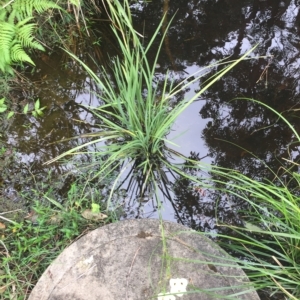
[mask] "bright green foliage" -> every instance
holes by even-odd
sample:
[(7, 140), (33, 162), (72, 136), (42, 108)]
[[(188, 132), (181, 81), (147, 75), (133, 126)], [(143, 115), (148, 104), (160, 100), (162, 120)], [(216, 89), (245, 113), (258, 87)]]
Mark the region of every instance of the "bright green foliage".
[(1, 98), (3, 99), (0, 99), (0, 113), (1, 113), (7, 110), (7, 105), (3, 102), (5, 102), (5, 98)]
[[(22, 220), (13, 220), (0, 218), (0, 251), (1, 255), (0, 264), (0, 300), (5, 299), (18, 299), (23, 300), (28, 299), (28, 293), (25, 291), (30, 291), (45, 270), (49, 265), (60, 253), (67, 246), (77, 237), (104, 224), (113, 221), (110, 217), (103, 220), (87, 219), (83, 217), (83, 212), (91, 208), (90, 203), (87, 202), (85, 198), (91, 195), (85, 187), (86, 185), (78, 181), (77, 184), (73, 183), (71, 188), (61, 203), (51, 198), (53, 182), (51, 184), (51, 188), (45, 192), (43, 191), (44, 183), (36, 185), (40, 190), (31, 190), (26, 198), (29, 197), (32, 202), (35, 198), (40, 200), (34, 202), (31, 212)], [(93, 211), (100, 213), (101, 208), (99, 204), (93, 203), (92, 207)], [(0, 154), (3, 154), (8, 150), (4, 147), (0, 147)]]
[(95, 213), (99, 213), (100, 211), (100, 205), (96, 203), (92, 203), (91, 205), (92, 209), (92, 212)]
[(283, 294), (288, 297), (287, 299), (299, 299), (300, 295), (300, 266), (299, 262), (300, 254), (300, 240), (299, 227), (300, 211), (299, 190), (300, 182), (299, 174), (286, 170), (291, 177), (291, 183), (296, 187), (293, 191), (286, 182), (277, 177), (276, 183), (270, 182), (263, 183), (249, 178), (237, 172), (214, 167), (212, 174), (218, 175), (220, 179), (218, 183), (223, 186), (226, 193), (243, 200), (249, 203), (249, 209), (245, 214), (245, 222), (244, 227), (227, 226), (235, 232), (232, 236), (218, 236), (225, 242), (221, 244), (224, 248), (242, 259), (238, 260), (239, 263), (250, 278), (256, 289), (266, 289), (274, 294)]
[[(37, 118), (38, 116), (42, 116), (43, 114), (43, 110), (46, 109), (46, 106), (45, 106), (41, 108), (40, 107), (40, 101), (38, 98), (35, 103), (34, 108), (31, 112), (33, 116)], [(23, 113), (26, 114), (29, 112), (29, 105), (28, 103), (24, 106), (23, 111)]]
[[(55, 158), (47, 163), (57, 160), (73, 153), (77, 154), (93, 144), (100, 144), (95, 155), (98, 160), (104, 161), (97, 175), (100, 178), (105, 178), (117, 170), (121, 170), (115, 182), (122, 176), (126, 169), (132, 168), (143, 180), (142, 194), (157, 182), (163, 182), (166, 177), (164, 169), (166, 167), (177, 173), (181, 171), (174, 165), (169, 163), (168, 158), (173, 154), (182, 156), (177, 152), (168, 147), (175, 144), (166, 139), (171, 127), (180, 113), (227, 72), (248, 55), (250, 51), (238, 60), (229, 62), (227, 66), (223, 68), (197, 93), (190, 99), (182, 101), (170, 111), (172, 99), (182, 90), (189, 88), (191, 84), (197, 81), (216, 65), (205, 68), (194, 74), (195, 78), (187, 82), (183, 81), (176, 85), (174, 79), (167, 73), (161, 87), (156, 86), (153, 81), (156, 72), (155, 68), (168, 26), (162, 36), (153, 62), (148, 62), (148, 54), (153, 51), (154, 40), (158, 38), (165, 19), (162, 20), (147, 45), (144, 45), (144, 41), (138, 33), (133, 28), (128, 1), (117, 1), (112, 4), (109, 0), (106, 4), (111, 16), (113, 33), (117, 40), (123, 57), (114, 57), (111, 64), (112, 76), (103, 69), (100, 79), (94, 72), (81, 62), (98, 86), (100, 93), (99, 97), (105, 103), (97, 108), (90, 108), (99, 122), (99, 131), (84, 135), (95, 139), (72, 149)], [(111, 190), (110, 199), (114, 191), (114, 186)], [(74, 55), (70, 54), (73, 58), (79, 60)]]
[[(44, 112), (43, 111), (47, 108), (46, 106), (42, 107), (40, 107), (40, 101), (41, 100), (37, 99), (34, 104), (34, 108), (29, 111), (29, 103), (26, 104), (23, 109), (23, 114), (27, 114), (30, 112), (36, 118), (43, 116)], [(8, 108), (6, 104), (5, 103), (5, 98), (1, 98), (3, 99), (0, 99), (0, 113), (6, 112)], [(14, 114), (15, 113), (14, 111), (10, 111), (7, 115), (7, 119), (11, 118)]]
[(16, 18), (19, 22), (27, 17), (32, 17), (35, 10), (39, 15), (48, 9), (52, 8), (61, 9), (58, 5), (51, 1), (45, 0), (14, 0), (6, 9), (9, 13), (9, 20), (12, 21)]
[(33, 18), (34, 11), (40, 14), (48, 9), (53, 8), (61, 8), (52, 1), (40, 0), (16, 0), (11, 3), (4, 4), (6, 3), (1, 2), (2, 6), (0, 9), (0, 70), (5, 73), (5, 72), (12, 73), (11, 65), (14, 63), (18, 63), (27, 62), (34, 65), (34, 63), (24, 50), (24, 48), (29, 48), (33, 49), (44, 50), (44, 48), (41, 44), (34, 40), (34, 36), (35, 24), (31, 22)]
[(38, 116), (42, 116), (43, 114), (43, 110), (46, 109), (46, 106), (45, 106), (41, 108), (40, 107), (40, 101), (39, 99), (35, 102), (34, 109), (32, 112), (32, 115), (37, 118)]

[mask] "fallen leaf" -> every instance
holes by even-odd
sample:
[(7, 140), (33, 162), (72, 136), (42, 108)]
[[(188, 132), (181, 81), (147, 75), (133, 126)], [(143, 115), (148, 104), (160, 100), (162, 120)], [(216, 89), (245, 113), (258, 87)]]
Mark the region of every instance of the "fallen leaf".
[(87, 209), (83, 211), (81, 215), (86, 219), (90, 220), (97, 221), (103, 220), (107, 218), (107, 215), (103, 214), (99, 212), (99, 213), (94, 212), (90, 209)]
[(259, 227), (253, 224), (248, 222), (243, 222), (245, 223), (245, 227), (251, 232), (253, 231), (255, 232), (259, 232), (262, 231), (260, 232), (264, 231)]
[(6, 288), (6, 286), (0, 286), (0, 294), (3, 294), (5, 292)]
[(6, 225), (5, 224), (0, 222), (0, 230), (3, 229), (7, 228), (6, 227)]
[(61, 214), (54, 214), (56, 215), (52, 215), (49, 220), (50, 224), (60, 224), (63, 220), (63, 218)]

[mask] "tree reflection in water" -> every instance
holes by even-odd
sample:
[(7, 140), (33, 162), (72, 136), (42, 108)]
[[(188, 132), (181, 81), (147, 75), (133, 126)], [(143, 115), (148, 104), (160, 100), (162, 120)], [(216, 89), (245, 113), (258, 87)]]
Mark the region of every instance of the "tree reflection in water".
[[(266, 168), (266, 164), (275, 172), (281, 173), (283, 167), (290, 167), (289, 163), (282, 158), (298, 161), (300, 157), (300, 148), (288, 126), (269, 110), (254, 102), (242, 100), (232, 100), (238, 97), (248, 97), (261, 101), (284, 115), (295, 129), (299, 132), (299, 52), (299, 29), (300, 24), (299, 1), (291, 0), (270, 0), (262, 1), (237, 0), (199, 1), (173, 0), (168, 2), (168, 18), (176, 14), (168, 34), (168, 40), (159, 59), (159, 68), (154, 79), (159, 91), (162, 80), (167, 70), (173, 72), (175, 80), (181, 80), (187, 77), (186, 68), (190, 66), (201, 67), (209, 65), (213, 61), (220, 60), (231, 55), (232, 60), (237, 58), (255, 44), (259, 42), (259, 47), (253, 55), (270, 55), (269, 59), (252, 60), (246, 61), (239, 65), (202, 95), (205, 103), (200, 111), (199, 117), (209, 120), (206, 127), (195, 135), (195, 143), (202, 137), (208, 149), (206, 154), (200, 148), (201, 155), (210, 155), (213, 164), (237, 170), (259, 181), (272, 180), (275, 176)], [(7, 133), (7, 141), (27, 159), (31, 172), (46, 173), (50, 169), (41, 169), (42, 163), (77, 145), (74, 140), (67, 144), (50, 144), (55, 140), (59, 140), (65, 137), (81, 135), (94, 130), (95, 121), (87, 111), (83, 110), (79, 103), (97, 105), (99, 99), (90, 96), (89, 92), (92, 82), (82, 71), (69, 63), (65, 67), (58, 67), (61, 53), (51, 55), (46, 64), (43, 60), (36, 62), (40, 72), (33, 75), (34, 84), (27, 97), (40, 98), (43, 105), (47, 105), (49, 109), (43, 118), (34, 123), (29, 117), (17, 116)], [(164, 195), (173, 201), (175, 219), (191, 227), (207, 231), (216, 229), (214, 205), (218, 203), (218, 219), (231, 224), (238, 224), (240, 220), (237, 210), (243, 205), (225, 194), (207, 190), (203, 192), (199, 186), (179, 177), (169, 187), (170, 195)], [(159, 0), (133, 6), (134, 24), (139, 32), (145, 32), (145, 43), (155, 30), (162, 15), (166, 9)], [(102, 46), (113, 55), (118, 51), (106, 36)], [(188, 91), (184, 91), (173, 101), (176, 103), (185, 97)], [(52, 167), (57, 174), (66, 171), (57, 165)], [(132, 218), (140, 215), (133, 212)], [(198, 84), (200, 88), (203, 81)]]

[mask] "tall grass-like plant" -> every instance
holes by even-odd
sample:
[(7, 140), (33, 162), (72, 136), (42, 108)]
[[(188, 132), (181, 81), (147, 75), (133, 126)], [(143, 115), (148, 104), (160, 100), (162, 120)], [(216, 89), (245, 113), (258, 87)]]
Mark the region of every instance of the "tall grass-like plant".
[[(237, 257), (228, 261), (228, 266), (237, 267), (236, 262), (246, 271), (256, 289), (267, 290), (269, 296), (280, 293), (291, 299), (300, 299), (299, 224), (300, 215), (299, 200), (299, 190), (300, 177), (298, 173), (289, 173), (290, 177), (297, 189), (292, 191), (282, 179), (276, 177), (276, 182), (258, 182), (235, 171), (214, 167), (209, 168), (211, 183), (200, 181), (194, 176), (186, 174), (167, 160), (172, 155), (183, 156), (169, 147), (173, 143), (166, 139), (171, 127), (182, 111), (232, 68), (247, 56), (252, 49), (238, 60), (229, 62), (226, 66), (222, 61), (223, 69), (219, 71), (190, 99), (185, 99), (170, 110), (170, 102), (179, 93), (195, 82), (218, 64), (207, 67), (192, 75), (195, 79), (175, 84), (170, 74), (166, 74), (164, 82), (160, 88), (153, 82), (155, 68), (166, 32), (162, 36), (153, 62), (149, 64), (148, 55), (153, 49), (154, 41), (159, 38), (163, 20), (148, 43), (144, 46), (144, 39), (132, 26), (128, 2), (106, 2), (107, 10), (111, 18), (112, 29), (123, 55), (122, 57), (114, 57), (111, 62), (112, 76), (102, 69), (99, 77), (83, 64), (86, 69), (99, 87), (99, 97), (104, 104), (96, 108), (90, 108), (99, 121), (99, 131), (86, 136), (94, 139), (54, 158), (49, 163), (69, 155), (89, 153), (88, 147), (93, 144), (97, 144), (98, 149), (95, 155), (101, 157), (102, 166), (97, 176), (104, 177), (116, 170), (120, 170), (118, 180), (127, 172), (126, 169), (133, 168), (143, 179), (142, 194), (151, 184), (157, 194), (157, 182), (165, 180), (164, 167), (196, 182), (200, 186), (219, 190), (249, 204), (250, 210), (245, 212), (244, 227), (235, 227), (219, 223), (219, 226), (227, 226), (235, 233), (231, 236), (219, 235), (222, 246)], [(299, 139), (298, 133), (294, 131), (295, 136)], [(112, 187), (111, 195), (115, 192)], [(196, 168), (200, 165), (190, 166)]]
[(229, 252), (237, 257), (243, 258), (238, 261), (246, 272), (248, 276), (252, 279), (258, 289), (267, 289), (270, 296), (279, 292), (283, 293), (290, 299), (300, 299), (300, 235), (299, 231), (300, 209), (299, 192), (300, 176), (297, 172), (289, 174), (291, 179), (298, 188), (292, 191), (285, 183), (279, 180), (275, 183), (271, 182), (263, 183), (249, 178), (237, 172), (215, 168), (211, 171), (219, 177), (218, 183), (226, 193), (243, 200), (250, 205), (250, 209), (244, 212), (244, 227), (236, 227), (220, 223), (219, 226), (228, 226), (235, 234), (228, 236), (220, 235), (221, 245)]
[[(259, 182), (244, 175), (237, 171), (223, 168), (212, 165), (208, 171), (211, 177), (204, 181), (199, 179), (192, 175), (187, 175), (182, 171), (181, 175), (205, 189), (207, 193), (218, 191), (219, 198), (226, 197), (229, 201), (237, 203), (243, 201), (245, 210), (235, 211), (236, 216), (242, 216), (242, 224), (238, 226), (224, 223), (217, 219), (217, 228), (226, 229), (227, 234), (218, 233), (214, 235), (220, 246), (233, 256), (222, 265), (237, 269), (237, 264), (244, 270), (250, 279), (252, 284), (248, 289), (255, 288), (259, 292), (263, 299), (300, 299), (300, 233), (299, 229), (300, 211), (300, 176), (298, 172), (292, 172), (287, 168), (285, 168), (284, 178), (278, 177), (274, 171), (268, 170), (274, 174), (274, 181)], [(214, 257), (211, 257), (211, 263), (218, 266), (214, 261)], [(216, 217), (218, 214), (218, 206), (216, 206)], [(195, 260), (193, 264), (202, 263)], [(300, 166), (290, 161), (295, 166)]]
[[(247, 177), (237, 171), (225, 169), (216, 166), (211, 169), (211, 179), (213, 189), (218, 187), (220, 194), (230, 195), (237, 200), (242, 200), (248, 204), (248, 210), (239, 212), (244, 216), (244, 226), (240, 227), (219, 223), (219, 226), (227, 227), (232, 231), (232, 235), (219, 235), (220, 245), (236, 257), (239, 257), (237, 261), (251, 279), (256, 289), (260, 290), (272, 299), (292, 299), (300, 299), (300, 229), (299, 223), (300, 217), (300, 174), (290, 170), (300, 166), (291, 160), (286, 160), (292, 168), (283, 166), (284, 173), (283, 177), (278, 176), (275, 170), (268, 169), (274, 176), (274, 180), (261, 182)], [(299, 135), (288, 121), (279, 113), (265, 104), (253, 99), (240, 99), (259, 103), (274, 112), (293, 132), (296, 140), (300, 142)]]
[[(110, 18), (112, 30), (122, 53), (122, 57), (115, 57), (111, 59), (111, 70), (112, 76), (102, 67), (101, 72), (101, 78), (74, 56), (70, 54), (82, 64), (99, 87), (99, 98), (103, 101), (103, 105), (95, 108), (90, 108), (99, 121), (100, 131), (85, 136), (94, 139), (74, 148), (47, 162), (47, 164), (69, 155), (88, 152), (87, 147), (93, 144), (98, 144), (98, 152), (93, 154), (106, 158), (97, 176), (104, 177), (114, 170), (121, 170), (118, 180), (125, 171), (132, 167), (138, 175), (142, 177), (143, 186), (141, 190), (142, 195), (149, 185), (158, 180), (167, 181), (164, 172), (164, 165), (178, 173), (178, 168), (168, 162), (168, 157), (173, 154), (181, 156), (178, 152), (170, 149), (172, 142), (165, 139), (172, 125), (181, 112), (212, 85), (248, 55), (252, 49), (236, 61), (224, 62), (207, 67), (190, 76), (192, 80), (175, 84), (170, 74), (167, 73), (160, 89), (153, 81), (156, 70), (155, 68), (168, 27), (163, 31), (157, 51), (153, 49), (155, 40), (159, 38), (164, 20), (163, 19), (146, 46), (144, 43), (144, 38), (133, 28), (128, 1), (106, 1), (105, 5)], [(218, 65), (223, 64), (223, 68), (219, 71), (190, 99), (184, 99), (170, 111), (170, 102), (179, 93), (201, 78)], [(148, 57), (150, 51), (155, 51), (154, 61), (150, 64)]]

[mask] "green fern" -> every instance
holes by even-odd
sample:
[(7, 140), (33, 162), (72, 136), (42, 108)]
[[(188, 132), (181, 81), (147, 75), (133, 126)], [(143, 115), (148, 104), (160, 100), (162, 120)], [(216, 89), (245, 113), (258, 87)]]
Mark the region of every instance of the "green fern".
[(39, 14), (40, 14), (47, 10), (51, 8), (54, 9), (61, 9), (58, 5), (51, 1), (45, 0), (15, 0), (8, 8), (8, 10), (11, 10), (11, 14), (19, 21), (27, 17), (29, 17), (33, 16), (33, 12), (35, 11)]
[(16, 44), (11, 47), (11, 55), (12, 61), (18, 62), (19, 61), (27, 62), (31, 64), (34, 64), (30, 57), (29, 57), (20, 44)]
[(35, 49), (44, 50), (44, 48), (41, 44), (36, 41), (34, 41), (34, 36), (32, 35), (36, 25), (32, 23), (28, 24), (25, 24), (29, 22), (34, 18), (30, 17), (23, 20), (16, 24), (16, 36), (18, 41), (25, 47), (27, 47)]
[(38, 49), (43, 51), (44, 47), (34, 39), (34, 32), (36, 25), (32, 22), (34, 18), (33, 17), (34, 12), (40, 14), (49, 9), (61, 9), (58, 5), (51, 1), (45, 0), (16, 0), (11, 3), (0, 1), (0, 70), (3, 72), (7, 72), (12, 73), (12, 69), (11, 64), (18, 63), (27, 62), (34, 65), (34, 64), (30, 57), (25, 52), (24, 48)]
[(0, 68), (3, 72), (7, 69), (6, 65), (10, 65), (11, 63), (11, 57), (10, 53), (11, 51), (11, 47), (15, 34), (15, 26), (6, 22), (0, 20)]

